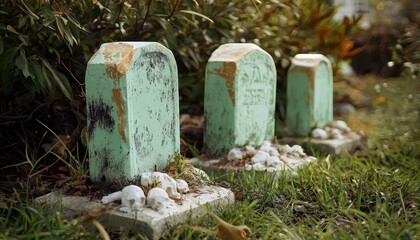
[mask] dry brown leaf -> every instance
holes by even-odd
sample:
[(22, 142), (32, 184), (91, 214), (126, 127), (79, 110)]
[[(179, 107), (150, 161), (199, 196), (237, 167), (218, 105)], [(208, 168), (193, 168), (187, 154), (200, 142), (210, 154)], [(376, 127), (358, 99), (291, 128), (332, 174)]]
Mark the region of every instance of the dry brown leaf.
[(105, 229), (102, 224), (101, 224), (95, 220), (93, 220), (92, 223), (99, 231), (101, 234), (104, 240), (110, 240), (110, 237)]
[(214, 214), (210, 213), (213, 218), (217, 221), (219, 225), (217, 234), (220, 239), (225, 240), (247, 240), (249, 235), (253, 233), (252, 232), (251, 229), (247, 226), (246, 225), (236, 226), (226, 222)]

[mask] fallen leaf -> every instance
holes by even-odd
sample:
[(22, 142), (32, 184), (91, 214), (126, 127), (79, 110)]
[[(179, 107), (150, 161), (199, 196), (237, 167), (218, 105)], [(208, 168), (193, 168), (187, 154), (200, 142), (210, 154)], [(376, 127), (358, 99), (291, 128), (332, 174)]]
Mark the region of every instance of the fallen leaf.
[(251, 229), (247, 226), (243, 225), (239, 226), (235, 226), (231, 224), (226, 222), (211, 212), (210, 214), (218, 223), (219, 224), (217, 234), (220, 239), (225, 240), (246, 240), (248, 239), (248, 235), (252, 234), (252, 233)]
[(385, 102), (385, 97), (381, 96), (379, 97), (378, 97), (374, 100), (374, 104), (377, 105), (381, 104)]
[(104, 240), (110, 240), (110, 238), (108, 234), (102, 224), (101, 224), (95, 220), (93, 220), (92, 223), (99, 231), (101, 234)]

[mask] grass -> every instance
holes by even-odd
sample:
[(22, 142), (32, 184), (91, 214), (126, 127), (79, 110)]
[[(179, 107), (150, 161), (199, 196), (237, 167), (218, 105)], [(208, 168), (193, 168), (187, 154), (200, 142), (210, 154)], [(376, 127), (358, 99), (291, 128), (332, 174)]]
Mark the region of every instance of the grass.
[[(357, 154), (329, 158), (325, 155), (315, 154), (319, 161), (298, 171), (298, 177), (282, 173), (277, 176), (254, 172), (227, 173), (223, 175), (212, 176), (215, 183), (233, 189), (237, 199), (234, 207), (222, 209), (219, 217), (234, 225), (247, 225), (252, 231), (251, 239), (420, 239), (420, 213), (418, 204), (420, 200), (420, 99), (419, 82), (408, 80), (394, 80), (386, 82), (378, 82), (367, 79), (361, 89), (374, 101), (374, 107), (360, 111), (346, 118), (352, 128), (365, 130), (369, 138), (367, 148)], [(58, 238), (71, 239), (96, 239), (102, 236), (98, 227), (89, 227), (78, 219), (62, 220), (60, 213), (46, 211), (40, 206), (34, 207), (30, 199), (20, 199), (21, 194), (16, 193), (11, 196), (0, 196), (0, 239), (54, 239)], [(217, 226), (216, 222), (207, 216), (188, 221), (172, 231), (165, 239), (214, 239)], [(109, 233), (114, 238), (128, 239), (132, 238), (141, 239), (128, 233)], [(380, 91), (374, 87), (375, 83), (380, 85)]]

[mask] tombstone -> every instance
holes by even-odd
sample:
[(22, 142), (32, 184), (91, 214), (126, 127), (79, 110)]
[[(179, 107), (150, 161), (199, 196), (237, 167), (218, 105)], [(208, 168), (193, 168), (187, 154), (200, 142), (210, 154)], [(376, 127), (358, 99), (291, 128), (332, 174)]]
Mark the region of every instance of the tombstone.
[(179, 113), (177, 67), (174, 57), (170, 50), (158, 43), (150, 42), (118, 42), (103, 44), (88, 62), (86, 73), (86, 91), (88, 132), (89, 138), (89, 153), (90, 177), (95, 181), (104, 180), (111, 181), (134, 178), (145, 172), (153, 171), (154, 168), (161, 169), (165, 168), (169, 157), (179, 149)]
[(316, 127), (323, 128), (325, 125), (333, 120), (333, 83), (332, 68), (328, 59), (324, 56), (320, 54), (297, 54), (294, 58), (288, 71), (287, 84), (287, 110), (286, 123), (289, 136), (308, 136), (311, 130)]
[(219, 156), (227, 154), (231, 148), (249, 143), (260, 144), (265, 140), (274, 138), (274, 119), (275, 103), (276, 81), (276, 70), (274, 62), (271, 56), (255, 44), (243, 43), (237, 44), (224, 44), (214, 51), (209, 60), (206, 69), (205, 89), (204, 112), (205, 118), (204, 145), (206, 152), (209, 156)]

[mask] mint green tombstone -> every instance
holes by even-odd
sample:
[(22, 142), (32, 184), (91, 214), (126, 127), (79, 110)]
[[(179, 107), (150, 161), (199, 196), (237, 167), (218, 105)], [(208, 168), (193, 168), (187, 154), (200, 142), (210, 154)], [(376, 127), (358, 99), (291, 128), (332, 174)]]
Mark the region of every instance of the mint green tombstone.
[(307, 136), (313, 128), (317, 127), (321, 128), (333, 120), (333, 83), (332, 68), (328, 59), (324, 56), (320, 54), (297, 54), (294, 58), (288, 71), (287, 84), (287, 110), (286, 123), (289, 136)]
[(249, 143), (259, 144), (266, 140), (272, 140), (274, 135), (274, 118), (276, 83), (276, 71), (274, 62), (271, 56), (255, 44), (241, 43), (236, 44), (226, 44), (221, 46), (213, 53), (208, 62), (206, 70), (204, 110), (205, 119), (204, 138), (204, 147), (208, 155), (213, 156), (218, 156), (227, 154), (230, 149), (238, 145), (243, 145)]
[(145, 172), (152, 171), (155, 167), (162, 170), (166, 165), (169, 157), (179, 149), (179, 113), (177, 67), (172, 52), (160, 44), (152, 42), (118, 42), (103, 44), (88, 62), (86, 73), (86, 96), (88, 121), (90, 178), (95, 181), (104, 180), (111, 181), (134, 178)]

